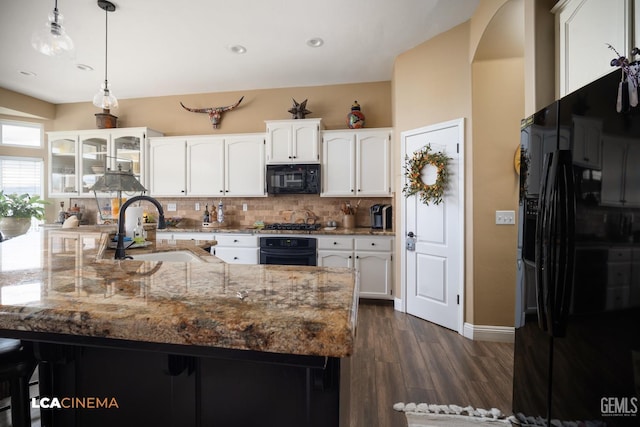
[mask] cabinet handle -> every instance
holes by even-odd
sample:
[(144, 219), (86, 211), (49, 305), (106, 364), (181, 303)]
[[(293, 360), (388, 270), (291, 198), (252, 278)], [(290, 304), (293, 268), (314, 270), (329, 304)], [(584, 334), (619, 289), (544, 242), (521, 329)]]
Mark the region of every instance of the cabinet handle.
[(222, 193), (225, 191), (223, 190), (218, 191), (221, 193)]
[(181, 193), (185, 193), (185, 190), (181, 190)]
[(228, 193), (229, 191), (230, 190), (225, 190), (225, 193)]
[(234, 260), (238, 260), (238, 257), (236, 256), (233, 257)]
[(337, 245), (337, 242), (334, 241), (333, 244), (336, 245)]
[(236, 239), (234, 239), (233, 242), (236, 243), (239, 241)]
[(374, 244), (372, 241), (371, 246), (375, 246), (375, 242)]
[(349, 191), (354, 192), (354, 190), (352, 189)]
[(352, 259), (352, 256), (350, 255), (349, 254), (348, 259)]

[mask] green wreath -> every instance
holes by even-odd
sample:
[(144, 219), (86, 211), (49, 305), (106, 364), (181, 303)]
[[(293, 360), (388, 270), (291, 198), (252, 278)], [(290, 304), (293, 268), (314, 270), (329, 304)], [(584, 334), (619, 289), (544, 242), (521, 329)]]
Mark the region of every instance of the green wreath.
[[(437, 205), (442, 203), (442, 199), (448, 180), (448, 174), (447, 165), (449, 158), (442, 152), (432, 152), (429, 143), (421, 150), (414, 153), (413, 157), (406, 159), (405, 170), (405, 176), (407, 179), (403, 191), (406, 197), (412, 196), (418, 194), (422, 202), (429, 206), (430, 201)], [(426, 165), (431, 165), (437, 168), (437, 177), (435, 183), (430, 185), (423, 182), (421, 178), (422, 171)]]

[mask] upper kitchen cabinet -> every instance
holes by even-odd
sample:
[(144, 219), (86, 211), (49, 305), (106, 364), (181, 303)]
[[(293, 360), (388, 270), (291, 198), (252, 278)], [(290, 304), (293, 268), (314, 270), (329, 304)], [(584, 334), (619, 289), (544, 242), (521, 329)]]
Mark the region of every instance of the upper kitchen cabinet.
[(266, 160), (267, 164), (299, 163), (320, 163), (319, 150), (319, 135), (323, 127), (321, 119), (295, 119), (293, 120), (284, 120), (266, 121), (267, 134), (266, 153)]
[(49, 196), (92, 196), (91, 188), (99, 176), (103, 175), (106, 170), (130, 170), (146, 188), (145, 163), (145, 147), (147, 138), (163, 135), (161, 133), (147, 128), (118, 128), (110, 129), (56, 132), (48, 132), (50, 173), (49, 186)]
[(264, 154), (265, 139), (263, 134), (240, 134), (236, 135), (196, 136), (154, 138), (150, 140), (150, 191), (153, 196), (204, 196), (209, 197), (232, 196), (258, 197), (265, 195), (264, 187), (265, 181), (264, 171), (265, 167)]
[(345, 131), (323, 131), (322, 136), (322, 148), (323, 152), (322, 167), (322, 178), (323, 186), (321, 196), (332, 197), (386, 197), (391, 196), (391, 130), (386, 128), (372, 129)]
[[(618, 56), (605, 45), (609, 44), (624, 56), (628, 56), (634, 44), (638, 42), (638, 31), (637, 10), (640, 6), (640, 0), (619, 0), (613, 1), (591, 0), (561, 0), (551, 9), (556, 16), (556, 43), (559, 56), (557, 66), (559, 96), (563, 96), (611, 72), (610, 60)], [(636, 31), (636, 41), (633, 40), (633, 29), (635, 25)], [(636, 10), (636, 19), (633, 15), (634, 1)]]

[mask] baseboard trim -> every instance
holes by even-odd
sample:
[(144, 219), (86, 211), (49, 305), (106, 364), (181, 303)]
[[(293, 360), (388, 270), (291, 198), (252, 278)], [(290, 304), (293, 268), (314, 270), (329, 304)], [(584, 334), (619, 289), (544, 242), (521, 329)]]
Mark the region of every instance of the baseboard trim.
[(494, 326), (486, 325), (475, 325), (465, 322), (463, 335), (467, 338), (474, 340), (483, 341), (504, 342), (513, 343), (515, 336), (515, 328), (513, 327)]
[(405, 311), (405, 307), (402, 299), (400, 298), (395, 297), (393, 301), (394, 303), (394, 307), (395, 311), (403, 312), (404, 313)]

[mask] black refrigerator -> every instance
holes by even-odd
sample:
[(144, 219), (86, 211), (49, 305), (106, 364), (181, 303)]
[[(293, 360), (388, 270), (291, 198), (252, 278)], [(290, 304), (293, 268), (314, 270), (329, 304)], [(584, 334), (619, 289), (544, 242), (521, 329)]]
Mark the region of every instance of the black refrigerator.
[(618, 70), (566, 96), (521, 122), (521, 152), (515, 347), (513, 389), (513, 412), (521, 419), (543, 425), (640, 426), (640, 106), (630, 106), (628, 96), (626, 85), (620, 85), (622, 71)]

